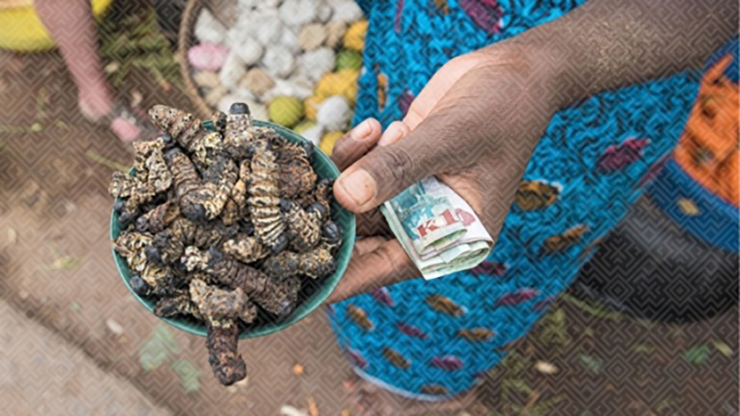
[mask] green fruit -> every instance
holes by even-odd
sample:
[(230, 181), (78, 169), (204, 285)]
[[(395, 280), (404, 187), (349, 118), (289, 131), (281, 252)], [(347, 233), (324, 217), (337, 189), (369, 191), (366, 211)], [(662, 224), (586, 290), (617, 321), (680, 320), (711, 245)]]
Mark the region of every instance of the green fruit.
[(305, 131), (316, 126), (316, 122), (310, 120), (306, 120), (294, 126), (293, 130), (298, 133), (301, 134)]
[(359, 70), (362, 65), (362, 57), (360, 53), (356, 51), (345, 49), (340, 52), (337, 56), (337, 60), (336, 69), (338, 71), (345, 69)]
[(304, 109), (303, 104), (298, 98), (287, 96), (281, 96), (274, 98), (269, 107), (269, 118), (274, 122), (290, 128), (297, 124), (304, 116)]

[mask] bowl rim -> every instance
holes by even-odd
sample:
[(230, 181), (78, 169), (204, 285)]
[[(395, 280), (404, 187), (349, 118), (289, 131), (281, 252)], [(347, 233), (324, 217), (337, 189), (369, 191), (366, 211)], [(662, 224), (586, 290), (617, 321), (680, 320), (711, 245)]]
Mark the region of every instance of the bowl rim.
[[(342, 229), (344, 233), (343, 239), (337, 255), (338, 259), (335, 272), (323, 280), (318, 291), (312, 294), (309, 302), (300, 303), (288, 317), (275, 323), (262, 325), (250, 330), (242, 330), (239, 335), (239, 339), (261, 337), (282, 330), (299, 322), (320, 307), (334, 290), (345, 273), (352, 255), (353, 244), (356, 232), (356, 218), (355, 214), (347, 210), (335, 201), (334, 205), (344, 212), (348, 219), (347, 227)], [(154, 316), (178, 329), (188, 333), (200, 336), (207, 336), (205, 325), (198, 327), (182, 319), (157, 317), (153, 311), (153, 305), (133, 290), (127, 277), (131, 275), (124, 259), (115, 250), (111, 243), (111, 250), (114, 262), (120, 278), (131, 295)], [(310, 142), (294, 131), (270, 122), (258, 120), (254, 120), (254, 125), (261, 127), (271, 127), (292, 143), (296, 141)], [(320, 159), (322, 164), (329, 168), (332, 179), (336, 179), (341, 173), (328, 155), (315, 146), (312, 161), (312, 166), (316, 157)], [(118, 237), (114, 233), (114, 227), (117, 223), (118, 215), (112, 209), (109, 232), (111, 241)], [(118, 235), (121, 230), (119, 225)]]

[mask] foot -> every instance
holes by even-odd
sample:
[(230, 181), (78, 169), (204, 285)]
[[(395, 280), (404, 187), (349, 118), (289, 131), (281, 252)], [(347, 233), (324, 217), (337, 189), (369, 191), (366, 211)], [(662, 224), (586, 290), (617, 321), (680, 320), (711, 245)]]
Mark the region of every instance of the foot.
[(125, 142), (130, 142), (135, 140), (141, 136), (143, 130), (137, 126), (135, 122), (123, 117), (117, 117), (112, 120), (110, 127), (114, 134), (121, 140)]
[(95, 92), (80, 92), (79, 106), (80, 110), (84, 117), (92, 122), (99, 123), (109, 123), (109, 127), (118, 138), (125, 142), (133, 141), (140, 137), (143, 132), (143, 128), (138, 125), (130, 110), (118, 108), (108, 92), (101, 93)]
[(78, 105), (81, 112), (86, 119), (92, 122), (101, 122), (107, 115), (111, 113), (114, 106), (114, 101), (112, 95), (104, 85), (99, 87), (81, 88), (78, 95), (79, 98)]

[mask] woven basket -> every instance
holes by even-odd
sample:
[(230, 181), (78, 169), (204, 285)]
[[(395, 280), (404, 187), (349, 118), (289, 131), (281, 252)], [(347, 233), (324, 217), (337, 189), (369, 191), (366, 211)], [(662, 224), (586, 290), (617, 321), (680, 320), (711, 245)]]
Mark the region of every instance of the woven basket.
[(193, 43), (194, 37), (193, 33), (195, 24), (199, 14), (204, 5), (203, 0), (188, 0), (182, 16), (178, 37), (178, 49), (176, 58), (179, 63), (186, 93), (194, 105), (197, 115), (202, 118), (206, 118), (212, 116), (212, 111), (201, 95), (192, 77), (193, 72), (188, 59), (187, 53)]

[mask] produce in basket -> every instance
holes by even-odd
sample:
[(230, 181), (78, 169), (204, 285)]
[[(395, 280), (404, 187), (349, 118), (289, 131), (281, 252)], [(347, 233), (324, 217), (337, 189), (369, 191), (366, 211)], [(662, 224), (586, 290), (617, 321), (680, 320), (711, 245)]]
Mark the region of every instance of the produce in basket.
[(362, 52), (367, 23), (354, 0), (279, 0), (267, 2), (241, 0), (233, 4), (219, 3), (213, 13), (207, 8), (200, 9), (193, 30), (195, 42), (187, 51), (191, 79), (195, 82), (200, 97), (209, 108), (225, 111), (233, 101), (243, 101), (249, 104), (253, 114), (290, 128), (300, 125), (310, 120), (316, 123), (303, 135), (330, 155), (334, 144), (321, 139), (328, 133), (337, 131), (346, 132), (349, 128), (357, 93), (357, 83), (362, 66)]
[(258, 319), (276, 320), (289, 316), (298, 304), (302, 288), (333, 273), (336, 266), (335, 256), (342, 239), (341, 228), (331, 220), (331, 180), (319, 180), (310, 163), (313, 153), (313, 144), (301, 145), (290, 143), (271, 127), (254, 127), (248, 105), (234, 102), (227, 114), (217, 112), (205, 123), (184, 111), (161, 105), (153, 106), (149, 112), (152, 122), (164, 132), (150, 142), (135, 142), (135, 162), (130, 174), (114, 173), (109, 192), (117, 199), (114, 206), (122, 230), (113, 243), (115, 251), (124, 258), (131, 273), (130, 285), (138, 295), (156, 301), (154, 312), (161, 317), (185, 316), (204, 323), (208, 331), (209, 362), (219, 383), (229, 385), (246, 377), (246, 365), (237, 351), (238, 334)]

